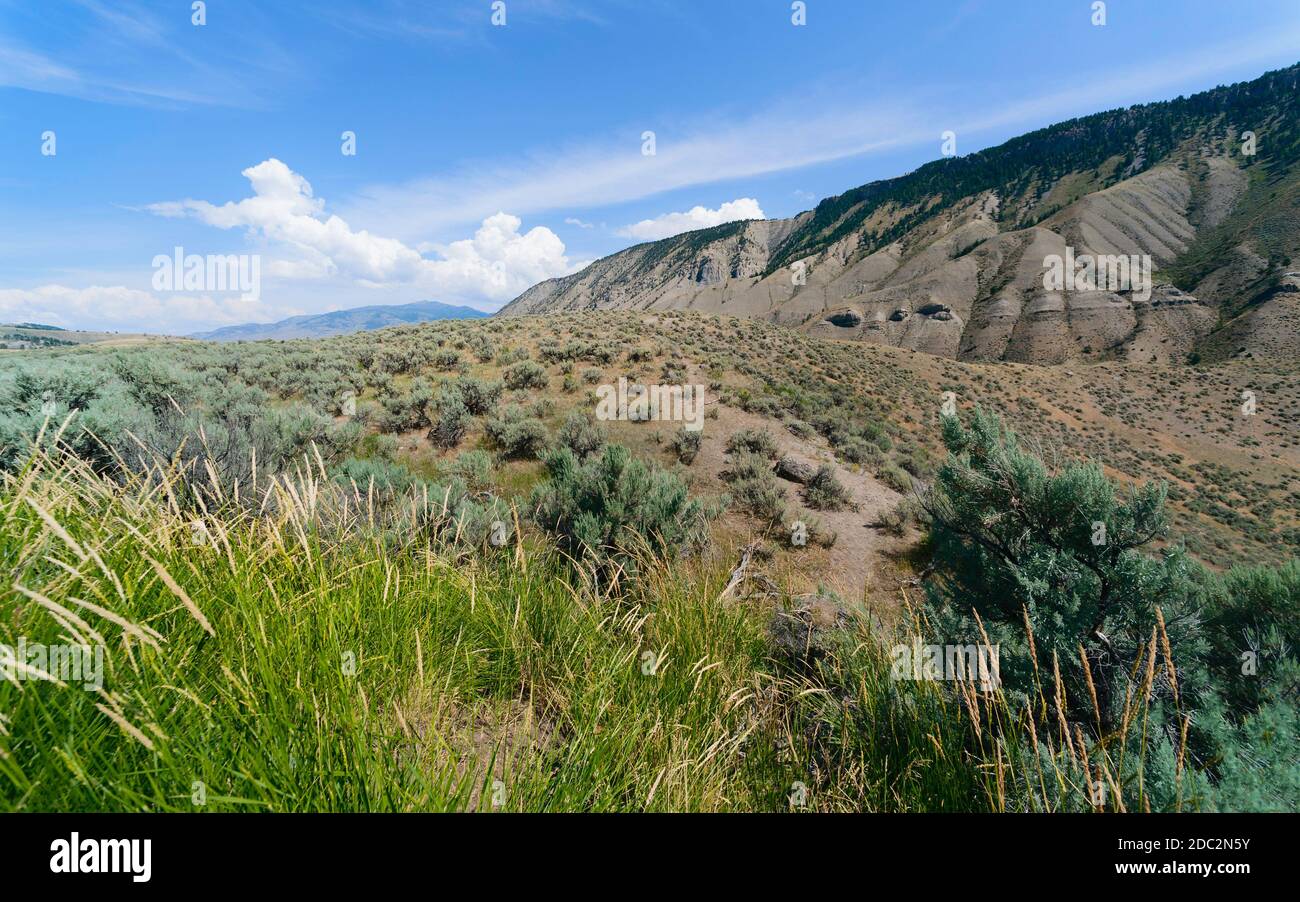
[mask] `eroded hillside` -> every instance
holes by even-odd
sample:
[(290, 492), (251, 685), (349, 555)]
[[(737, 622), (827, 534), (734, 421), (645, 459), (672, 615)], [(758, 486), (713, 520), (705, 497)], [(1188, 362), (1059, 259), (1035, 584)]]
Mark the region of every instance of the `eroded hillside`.
[[(1249, 82), (1171, 101), (1104, 113), (1053, 126), (970, 156), (933, 162), (908, 175), (854, 189), (792, 219), (730, 223), (630, 248), (597, 261), (576, 274), (539, 283), (502, 310), (504, 316), (609, 309), (657, 310), (685, 309), (763, 319), (817, 335), (916, 350), (953, 359), (1044, 364), (1109, 360), (1156, 363), (1298, 352), (1292, 260), (1300, 259), (1299, 68), (1292, 67)], [(1136, 256), (1151, 266), (1146, 284), (1044, 287), (1046, 260), (1067, 257)]]

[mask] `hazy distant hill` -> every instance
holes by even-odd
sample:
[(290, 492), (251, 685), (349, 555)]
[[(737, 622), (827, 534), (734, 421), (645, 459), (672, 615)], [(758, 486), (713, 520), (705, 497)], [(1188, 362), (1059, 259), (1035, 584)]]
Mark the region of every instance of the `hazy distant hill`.
[[(1300, 65), (1247, 82), (1169, 101), (1135, 106), (1059, 123), (964, 157), (933, 161), (908, 174), (850, 190), (790, 219), (739, 221), (641, 244), (596, 261), (579, 272), (537, 284), (502, 309), (500, 316), (613, 309), (687, 309), (767, 319), (821, 336), (897, 346), (963, 360), (1053, 364), (1076, 360), (1185, 361), (1253, 353), (1293, 358), (1300, 350), (1300, 278), (1294, 273), (1300, 250)], [(1150, 297), (1130, 292), (1044, 288), (1044, 261), (1069, 249), (1078, 254), (1149, 255), (1155, 273)]]
[(469, 307), (450, 305), (432, 301), (422, 301), (403, 305), (376, 305), (346, 309), (322, 314), (296, 316), (277, 322), (261, 324), (253, 323), (231, 326), (193, 335), (197, 339), (223, 341), (310, 338), (324, 337), (378, 329), (390, 326), (423, 322), (433, 320), (483, 318), (489, 314)]
[(14, 350), (47, 349), (92, 344), (103, 344), (122, 345), (151, 341), (161, 337), (135, 333), (72, 330), (52, 325), (26, 322), (10, 324), (0, 324), (0, 350)]

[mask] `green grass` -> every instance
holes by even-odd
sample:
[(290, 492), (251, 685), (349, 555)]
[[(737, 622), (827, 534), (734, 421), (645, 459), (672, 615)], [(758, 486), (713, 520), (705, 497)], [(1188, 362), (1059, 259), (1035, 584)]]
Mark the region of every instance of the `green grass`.
[[(171, 466), (119, 481), (103, 478), (73, 456), (38, 453), (0, 484), (0, 551), (15, 577), (0, 597), (0, 642), (103, 644), (104, 686), (0, 677), (0, 811), (792, 811), (1142, 810), (1144, 761), (1085, 741), (1077, 727), (1032, 726), (1026, 703), (958, 684), (893, 679), (890, 645), (929, 632), (921, 622), (890, 633), (859, 611), (845, 628), (824, 634), (816, 658), (776, 645), (769, 628), (774, 613), (799, 600), (726, 590), (734, 554), (638, 562), (635, 578), (595, 580), (533, 533), (495, 550), (436, 539), (437, 503), (416, 495), (376, 509), (372, 499), (326, 478), (320, 459), (305, 458), (291, 476), (247, 485), (236, 498)], [(1104, 777), (1115, 793), (1096, 805), (1085, 796), (1090, 776)], [(1047, 712), (1052, 676), (1044, 674), (1034, 708)], [(805, 788), (804, 806), (790, 803)]]
[[(312, 474), (258, 488), (257, 500), (207, 497), (168, 470), (121, 486), (99, 478), (80, 463), (39, 458), (5, 481), (0, 497), (0, 550), (16, 575), (0, 606), (0, 641), (105, 643), (103, 691), (42, 681), (0, 681), (0, 810), (192, 811), (199, 796), (206, 810), (334, 811), (369, 810), (786, 810), (796, 780), (810, 787), (810, 809), (906, 809), (979, 806), (978, 778), (954, 730), (949, 759), (934, 760), (931, 708), (949, 706), (947, 721), (960, 723), (960, 710), (926, 687), (918, 710), (878, 697), (883, 673), (865, 696), (870, 711), (887, 711), (893, 726), (867, 744), (846, 738), (811, 737), (829, 701), (823, 682), (780, 665), (767, 638), (768, 607), (720, 597), (728, 567), (650, 564), (618, 594), (600, 594), (555, 553), (526, 543), (472, 554), (437, 546), (401, 520), (402, 508), (378, 513)], [(882, 752), (880, 759), (855, 760), (858, 751)]]

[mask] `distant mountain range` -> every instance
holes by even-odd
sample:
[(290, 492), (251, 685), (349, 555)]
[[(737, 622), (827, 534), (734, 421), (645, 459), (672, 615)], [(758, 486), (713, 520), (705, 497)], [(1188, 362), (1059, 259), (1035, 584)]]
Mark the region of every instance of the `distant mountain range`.
[(296, 316), (273, 323), (251, 323), (225, 327), (189, 336), (195, 339), (217, 341), (316, 338), (379, 329), (391, 326), (418, 323), (432, 320), (482, 318), (489, 314), (469, 307), (450, 305), (432, 301), (422, 301), (403, 305), (375, 305), (340, 310), (322, 314)]
[[(898, 346), (963, 360), (1050, 364), (1115, 358), (1143, 363), (1212, 360), (1249, 353), (1294, 359), (1300, 351), (1300, 104), (1300, 65), (1246, 82), (1164, 102), (1133, 106), (1056, 124), (970, 155), (933, 161), (906, 175), (857, 187), (790, 219), (739, 221), (641, 244), (596, 261), (577, 273), (540, 282), (499, 311), (501, 316), (613, 309), (647, 310), (684, 309), (767, 319), (819, 336)], [(1144, 290), (1120, 290), (1091, 281), (1050, 285), (1043, 280), (1049, 261), (1099, 258), (1140, 257), (1153, 269)]]

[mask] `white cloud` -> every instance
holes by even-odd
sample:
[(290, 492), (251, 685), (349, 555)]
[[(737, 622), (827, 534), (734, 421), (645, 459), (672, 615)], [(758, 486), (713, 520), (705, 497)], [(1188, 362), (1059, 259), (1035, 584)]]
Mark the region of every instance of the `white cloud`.
[(732, 221), (767, 218), (755, 198), (746, 197), (723, 203), (715, 210), (698, 205), (685, 212), (668, 213), (621, 228), (617, 233), (622, 236), (643, 240), (656, 240), (689, 231), (718, 225)]
[(511, 299), (538, 282), (579, 269), (587, 262), (571, 263), (565, 254), (565, 246), (559, 237), (547, 227), (535, 227), (526, 233), (519, 233), (522, 221), (517, 217), (501, 211), (485, 219), (473, 237), (443, 245), (435, 244), (421, 245), (421, 250), (436, 251), (442, 259), (425, 262), (426, 279), (440, 286), (446, 294), (457, 298), (477, 294), (489, 299), (502, 301)]
[[(161, 217), (190, 217), (220, 229), (246, 228), (252, 237), (290, 249), (295, 257), (270, 263), (268, 273), (281, 279), (345, 279), (369, 287), (413, 286), (440, 300), (499, 302), (507, 301), (539, 281), (570, 272), (581, 266), (568, 260), (563, 242), (549, 228), (537, 227), (521, 234), (522, 219), (500, 211), (485, 218), (473, 237), (445, 244), (425, 243), (413, 248), (399, 240), (352, 228), (341, 216), (326, 213), (324, 200), (316, 197), (308, 180), (274, 157), (242, 171), (252, 187), (253, 196), (219, 205), (191, 199), (152, 204), (146, 208)], [(433, 260), (423, 254), (437, 254)]]
[(428, 235), (507, 209), (521, 215), (576, 208), (596, 209), (684, 188), (751, 177), (929, 140), (934, 129), (926, 116), (889, 99), (873, 99), (873, 106), (849, 109), (828, 99), (819, 111), (805, 95), (743, 121), (720, 122), (719, 117), (703, 118), (695, 129), (658, 129), (655, 155), (642, 155), (640, 133), (654, 123), (628, 127), (626, 135), (578, 146), (538, 148), (522, 156), (501, 160), (476, 160), (437, 176), (399, 183), (367, 186), (350, 200), (344, 214), (357, 223), (379, 223), (396, 236)]
[[(529, 153), (505, 159), (468, 161), (453, 171), (394, 184), (370, 185), (351, 201), (345, 213), (358, 223), (380, 223), (395, 236), (430, 234), (439, 229), (475, 221), (497, 209), (509, 209), (521, 215), (576, 208), (591, 210), (689, 187), (738, 180), (835, 161), (885, 149), (931, 145), (937, 157), (940, 131), (950, 127), (964, 137), (1012, 127), (1035, 127), (1127, 103), (1150, 100), (1165, 91), (1261, 62), (1286, 59), (1297, 38), (1297, 29), (1292, 25), (1266, 37), (1240, 41), (1186, 57), (1143, 60), (1121, 70), (1108, 69), (1073, 74), (1061, 89), (1034, 85), (1035, 92), (1009, 99), (992, 113), (970, 113), (981, 108), (935, 95), (887, 95), (856, 84), (849, 100), (842, 84), (809, 86), (747, 119), (735, 119), (718, 110), (671, 129), (654, 122), (631, 122), (622, 134), (580, 143), (535, 148)], [(640, 135), (645, 128), (656, 131), (656, 155), (642, 156)]]
[(55, 284), (47, 284), (32, 289), (0, 289), (0, 320), (11, 322), (36, 322), (69, 328), (108, 331), (145, 331), (162, 334), (187, 334), (195, 323), (231, 324), (266, 318), (267, 310), (259, 301), (241, 301), (237, 295), (218, 297), (177, 294), (159, 294), (118, 285), (112, 286), (95, 285), (79, 288)]
[(590, 229), (594, 227), (593, 224), (574, 217), (567, 217), (563, 220), (565, 224), (572, 225), (584, 229)]
[[(269, 159), (242, 172), (253, 188), (250, 197), (219, 204), (198, 200), (169, 201), (144, 208), (159, 216), (193, 219), (218, 229), (246, 229), (253, 241), (276, 253), (264, 254), (263, 280), (258, 301), (243, 301), (238, 294), (172, 293), (146, 290), (145, 273), (82, 273), (89, 285), (69, 286), (64, 278), (34, 287), (0, 288), (0, 321), (34, 321), (78, 329), (179, 334), (235, 323), (272, 321), (301, 313), (378, 303), (404, 303), (427, 298), (494, 309), (538, 282), (586, 266), (568, 259), (562, 240), (545, 226), (523, 231), (521, 218), (501, 211), (485, 218), (471, 237), (444, 244), (424, 243), (414, 248), (398, 240), (351, 228), (340, 216), (327, 214), (325, 201), (315, 196), (309, 181), (277, 159)], [(365, 288), (367, 297), (358, 297), (357, 286)]]

